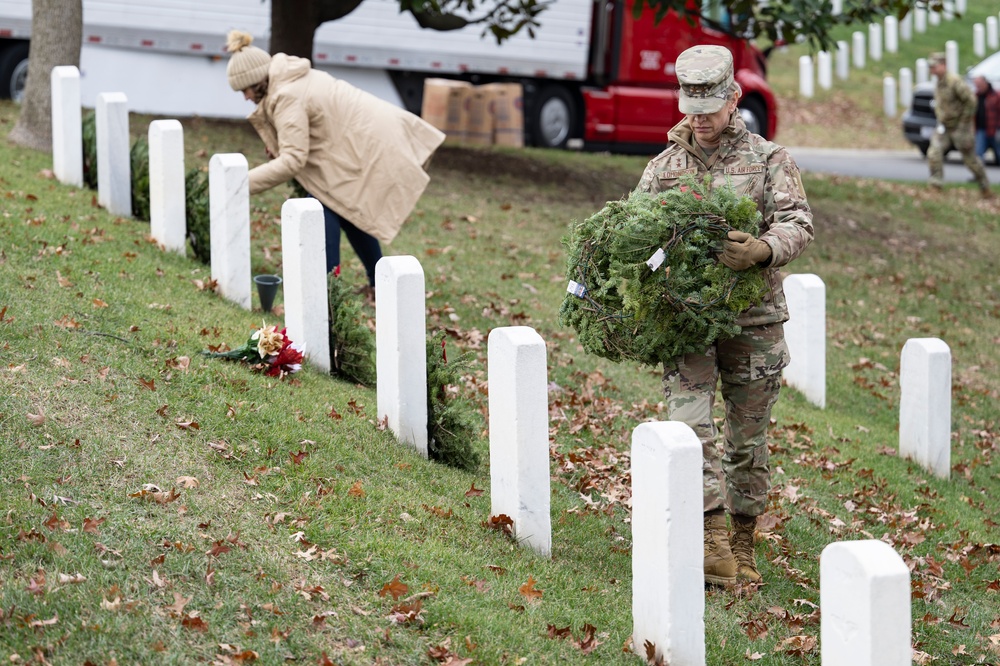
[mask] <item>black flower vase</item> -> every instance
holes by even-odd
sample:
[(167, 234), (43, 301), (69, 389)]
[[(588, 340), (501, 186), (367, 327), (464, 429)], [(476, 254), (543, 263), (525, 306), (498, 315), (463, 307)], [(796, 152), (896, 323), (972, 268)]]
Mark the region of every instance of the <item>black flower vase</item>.
[(263, 310), (266, 313), (270, 312), (279, 286), (282, 282), (282, 277), (275, 275), (263, 274), (265, 275), (258, 275), (253, 278), (257, 287), (260, 303)]

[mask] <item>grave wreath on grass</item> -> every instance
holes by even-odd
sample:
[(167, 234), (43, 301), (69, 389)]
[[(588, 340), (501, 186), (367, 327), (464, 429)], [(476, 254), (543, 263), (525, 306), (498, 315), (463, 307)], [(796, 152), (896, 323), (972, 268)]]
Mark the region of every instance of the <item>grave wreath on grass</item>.
[(616, 362), (631, 361), (653, 366), (678, 355), (699, 351), (715, 341), (732, 337), (741, 331), (735, 320), (742, 311), (761, 301), (766, 287), (760, 267), (734, 272), (717, 259), (728, 230), (740, 230), (759, 236), (761, 216), (753, 199), (739, 196), (729, 187), (711, 187), (710, 181), (700, 182), (690, 176), (679, 187), (655, 194), (633, 191), (627, 198), (607, 203), (600, 211), (585, 220), (572, 223), (568, 237), (567, 294), (560, 310), (560, 322), (577, 330), (579, 342), (587, 352)]

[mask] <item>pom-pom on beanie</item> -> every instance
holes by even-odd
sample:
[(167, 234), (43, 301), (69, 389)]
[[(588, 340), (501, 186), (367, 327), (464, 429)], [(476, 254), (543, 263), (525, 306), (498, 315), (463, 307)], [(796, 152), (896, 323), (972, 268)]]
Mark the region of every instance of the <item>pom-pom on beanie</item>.
[(263, 81), (267, 78), (271, 57), (266, 51), (252, 45), (253, 38), (250, 34), (236, 30), (231, 30), (227, 37), (227, 51), (232, 54), (227, 66), (227, 74), (230, 86), (235, 91), (241, 91)]

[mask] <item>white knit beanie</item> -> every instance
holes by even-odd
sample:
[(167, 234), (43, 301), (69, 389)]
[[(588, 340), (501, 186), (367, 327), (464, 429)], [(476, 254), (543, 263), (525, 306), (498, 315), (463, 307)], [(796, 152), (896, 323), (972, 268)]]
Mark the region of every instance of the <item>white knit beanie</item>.
[(271, 56), (265, 51), (257, 47), (251, 46), (253, 37), (247, 33), (236, 30), (231, 30), (227, 37), (227, 50), (232, 54), (227, 66), (227, 74), (230, 86), (235, 91), (241, 91), (267, 79)]

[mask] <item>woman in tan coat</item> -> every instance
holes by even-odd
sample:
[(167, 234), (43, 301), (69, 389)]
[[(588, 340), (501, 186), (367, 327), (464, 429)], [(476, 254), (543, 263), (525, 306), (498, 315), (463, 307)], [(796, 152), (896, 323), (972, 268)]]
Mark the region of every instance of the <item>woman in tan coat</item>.
[(253, 38), (245, 32), (231, 31), (226, 46), (232, 54), (226, 70), (230, 86), (258, 105), (248, 118), (261, 137), (271, 160), (249, 171), (250, 194), (255, 194), (294, 179), (323, 205), (326, 224), (327, 270), (332, 271), (340, 264), (339, 249), (341, 228), (366, 268), (369, 285), (374, 286), (375, 265), (381, 257), (380, 241), (391, 242), (412, 210), (430, 180), (423, 167), (444, 138), (444, 134), (420, 118), (328, 74), (311, 68), (310, 60), (280, 53), (273, 56), (251, 44)]

